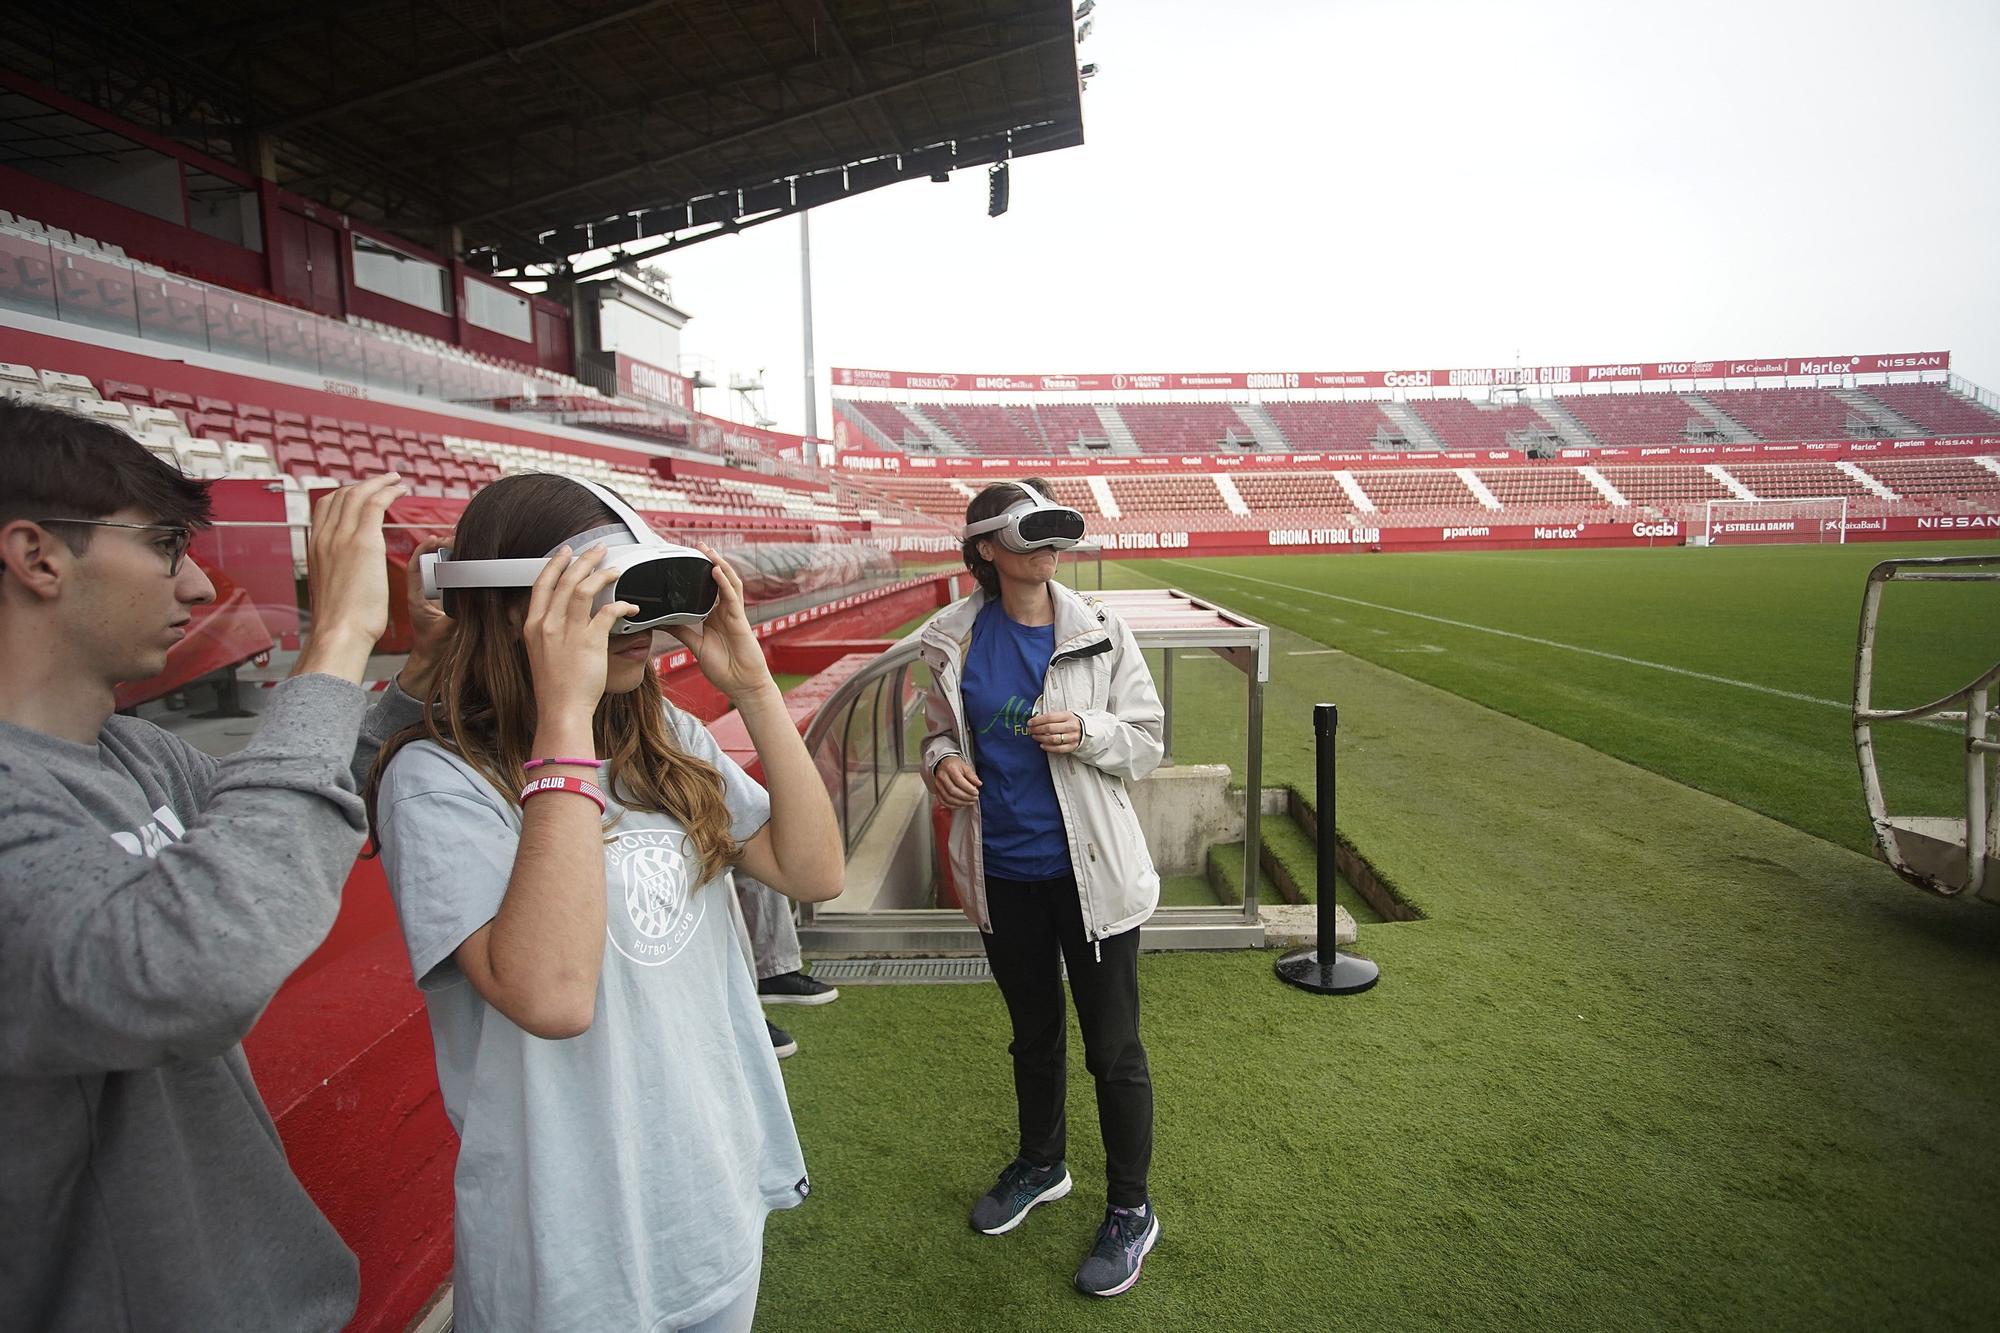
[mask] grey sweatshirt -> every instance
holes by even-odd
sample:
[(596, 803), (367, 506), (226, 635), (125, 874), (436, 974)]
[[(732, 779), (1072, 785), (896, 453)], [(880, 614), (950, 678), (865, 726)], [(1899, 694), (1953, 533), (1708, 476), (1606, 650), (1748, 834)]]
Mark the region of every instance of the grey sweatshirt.
[(252, 1082), (240, 1043), (281, 984), (328, 933), (366, 825), (357, 783), (387, 735), (418, 717), (418, 704), (392, 687), (371, 709), (358, 686), (328, 675), (304, 675), (278, 686), (257, 734), (241, 752), (218, 761), (147, 722), (114, 716), (91, 747), (0, 722), (0, 1330), (334, 1330), (351, 1316), (358, 1294), (357, 1263), (292, 1174), (274, 1126)]

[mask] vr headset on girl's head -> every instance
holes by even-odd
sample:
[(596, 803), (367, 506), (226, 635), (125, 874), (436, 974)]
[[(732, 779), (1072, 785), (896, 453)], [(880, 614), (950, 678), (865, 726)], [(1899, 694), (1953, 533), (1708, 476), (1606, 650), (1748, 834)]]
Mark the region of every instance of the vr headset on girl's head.
[(1033, 487), (1021, 482), (1010, 482), (1024, 497), (998, 516), (967, 525), (963, 533), (964, 540), (993, 533), (1007, 550), (1023, 554), (1040, 549), (1064, 550), (1076, 546), (1084, 536), (1085, 520), (1079, 511), (1055, 503)]
[[(714, 607), (718, 590), (713, 576), (714, 564), (697, 550), (664, 541), (639, 515), (608, 489), (586, 480), (570, 478), (602, 500), (622, 520), (567, 539), (574, 556), (601, 545), (607, 549), (600, 569), (618, 570), (618, 579), (595, 596), (593, 611), (613, 602), (625, 601), (639, 607), (638, 613), (617, 619), (611, 630), (616, 635), (702, 621)], [(452, 589), (528, 588), (541, 573), (551, 556), (524, 559), (452, 560), (448, 549), (421, 557), (424, 595), (433, 600), (444, 597), (449, 615)]]

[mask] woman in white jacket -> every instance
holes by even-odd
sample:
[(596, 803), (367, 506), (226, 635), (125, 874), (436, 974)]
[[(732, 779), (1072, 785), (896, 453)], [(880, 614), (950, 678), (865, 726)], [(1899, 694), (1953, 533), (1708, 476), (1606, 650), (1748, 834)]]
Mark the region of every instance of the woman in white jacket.
[(1034, 479), (989, 485), (968, 506), (963, 554), (980, 590), (940, 611), (921, 632), (920, 653), (933, 672), (923, 770), (933, 798), (953, 810), (948, 857), (965, 909), (977, 926), (1011, 1018), (1020, 1151), (971, 1213), (971, 1226), (990, 1236), (1012, 1231), (1035, 1205), (1063, 1198), (1073, 1186), (1065, 1165), (1065, 1032), (1061, 967), (1065, 962), (1097, 1096), (1107, 1169), (1107, 1212), (1075, 1282), (1085, 1293), (1110, 1297), (1131, 1288), (1162, 1231), (1146, 1190), (1152, 1146), (1153, 1092), (1139, 1025), (1137, 962), (1140, 925), (1157, 906), (1159, 883), (1125, 787), (1160, 763), (1163, 710), (1136, 640), (1116, 614), (1056, 583), (1057, 550), (1081, 536), (1081, 516), (1050, 503), (1047, 483)]

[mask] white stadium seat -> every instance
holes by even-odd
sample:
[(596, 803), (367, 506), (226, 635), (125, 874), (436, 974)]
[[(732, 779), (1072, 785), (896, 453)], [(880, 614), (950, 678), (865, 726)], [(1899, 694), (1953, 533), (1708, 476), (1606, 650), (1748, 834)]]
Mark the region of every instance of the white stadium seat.
[(98, 399), (100, 395), (94, 383), (85, 376), (50, 370), (42, 370), (40, 376), (42, 385), (47, 393), (70, 394), (87, 399)]

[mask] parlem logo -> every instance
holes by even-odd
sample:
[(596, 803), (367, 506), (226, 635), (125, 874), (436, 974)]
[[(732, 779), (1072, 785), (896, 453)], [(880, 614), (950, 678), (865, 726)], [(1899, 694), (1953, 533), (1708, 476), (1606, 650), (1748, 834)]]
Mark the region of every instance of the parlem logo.
[(689, 870), (693, 858), (690, 840), (684, 832), (664, 830), (639, 830), (621, 835), (607, 850), (607, 934), (614, 947), (628, 959), (643, 966), (658, 966), (671, 960), (685, 947), (700, 923), (706, 905), (693, 896)]

